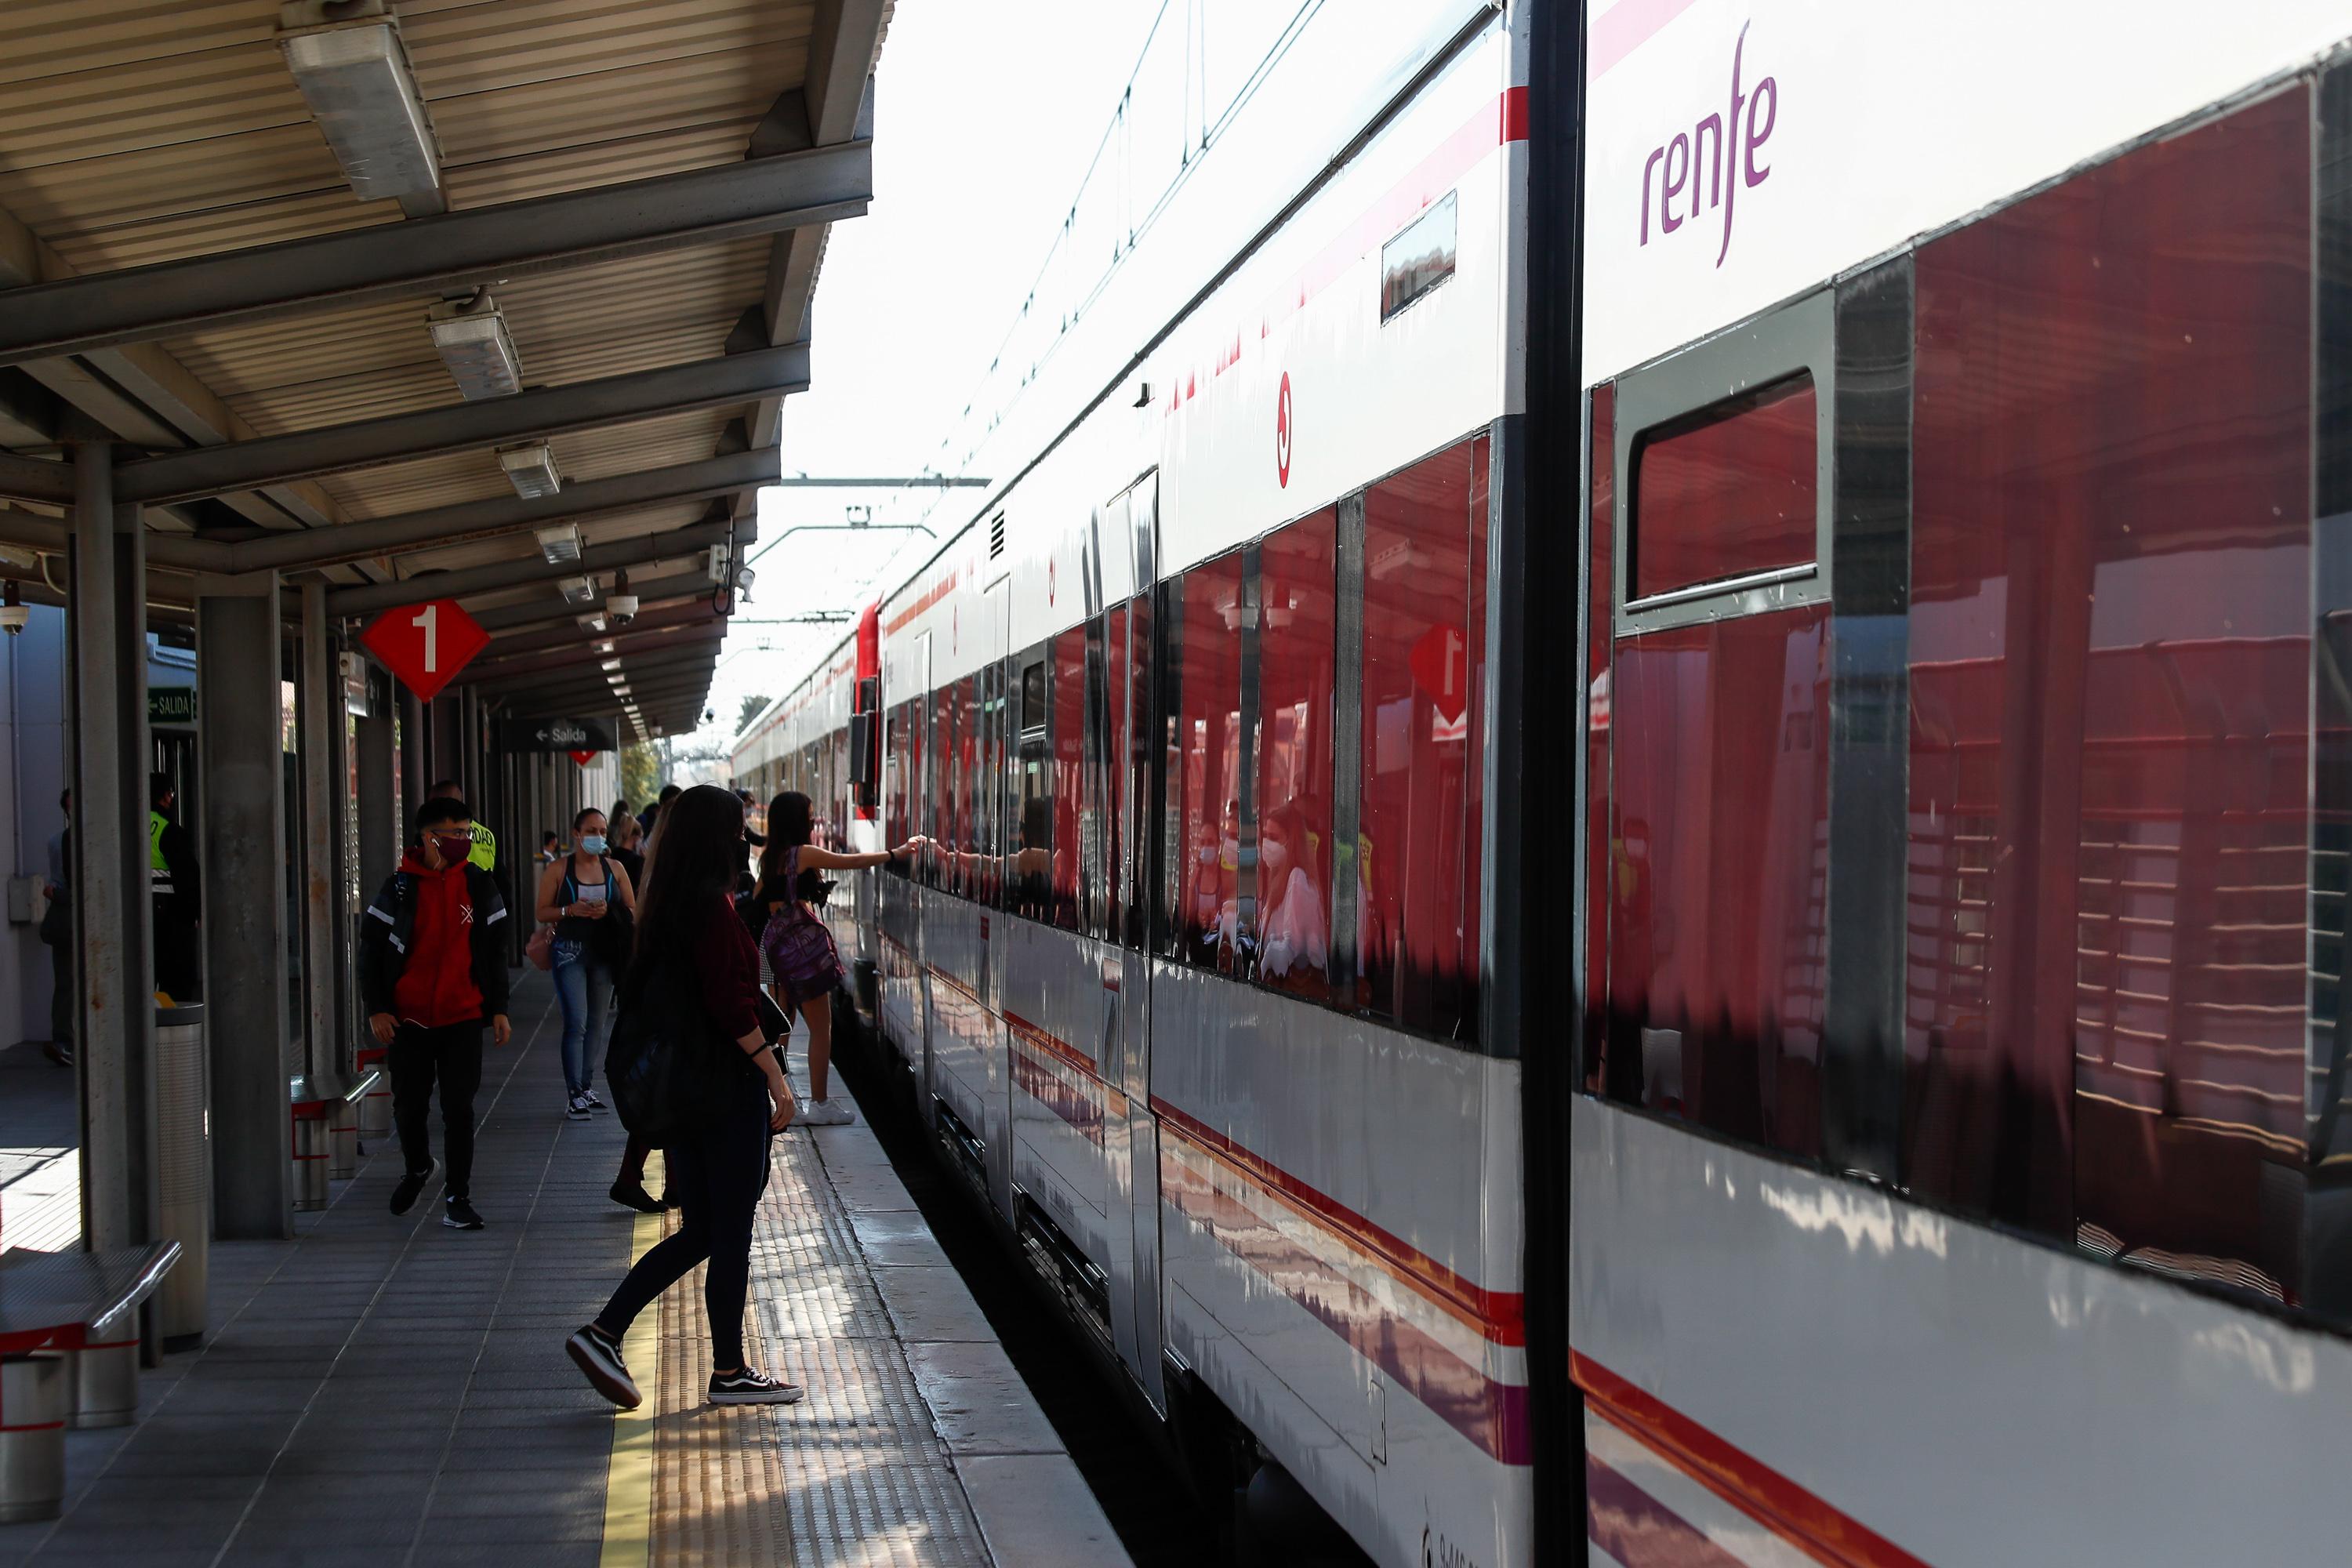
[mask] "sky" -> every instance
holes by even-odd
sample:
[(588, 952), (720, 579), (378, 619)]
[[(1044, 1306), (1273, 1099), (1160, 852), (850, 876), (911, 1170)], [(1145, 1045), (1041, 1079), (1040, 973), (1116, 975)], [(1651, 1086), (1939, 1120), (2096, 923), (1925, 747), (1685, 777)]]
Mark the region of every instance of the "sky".
[[(814, 304), (811, 389), (784, 404), (782, 465), (785, 474), (914, 476), (931, 469), (1015, 317), (1061, 226), (1162, 0), (898, 0), (880, 57), (876, 94), (875, 197), (868, 215), (833, 226)], [(724, 645), (707, 708), (715, 716), (692, 742), (723, 747), (733, 735), (744, 698), (785, 691), (850, 627), (774, 623), (812, 611), (855, 612), (929, 552), (924, 535), (879, 525), (924, 521), (943, 540), (962, 523), (986, 492), (770, 489), (762, 492), (753, 588)], [(842, 524), (851, 506), (870, 508), (871, 531), (782, 532), (797, 524)]]

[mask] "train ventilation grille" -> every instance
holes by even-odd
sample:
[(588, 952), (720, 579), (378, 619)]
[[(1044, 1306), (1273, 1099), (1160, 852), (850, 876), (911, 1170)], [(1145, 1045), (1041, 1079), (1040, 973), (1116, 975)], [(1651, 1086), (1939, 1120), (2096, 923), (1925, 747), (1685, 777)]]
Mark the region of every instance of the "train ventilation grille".
[(1002, 557), (1005, 543), (1005, 520), (1003, 514), (999, 514), (992, 521), (990, 527), (989, 548), (989, 558), (992, 560)]

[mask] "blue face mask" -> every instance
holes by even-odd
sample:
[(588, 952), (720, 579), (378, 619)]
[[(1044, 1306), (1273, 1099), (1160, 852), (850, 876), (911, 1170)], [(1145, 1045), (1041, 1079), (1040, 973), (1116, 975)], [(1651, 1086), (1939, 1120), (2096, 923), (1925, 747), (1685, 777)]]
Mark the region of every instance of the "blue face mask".
[(583, 852), (595, 856), (600, 856), (605, 853), (607, 843), (605, 836), (591, 834), (583, 836), (579, 841), (580, 847)]

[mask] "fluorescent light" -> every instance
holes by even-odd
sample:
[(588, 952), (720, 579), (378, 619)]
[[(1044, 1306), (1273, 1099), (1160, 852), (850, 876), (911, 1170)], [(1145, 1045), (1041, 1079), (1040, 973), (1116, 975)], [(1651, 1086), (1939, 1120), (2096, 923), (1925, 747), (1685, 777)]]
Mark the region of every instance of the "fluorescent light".
[(594, 599), (596, 588), (593, 578), (583, 576), (565, 579), (559, 584), (559, 589), (565, 602), (574, 604), (585, 603)]
[[(619, 669), (622, 666), (622, 661), (615, 658), (602, 660), (600, 668), (608, 672)], [(610, 645), (604, 645), (607, 648)]]
[(521, 390), (519, 358), (503, 318), (493, 298), (484, 289), (465, 300), (443, 300), (428, 309), (427, 325), (434, 342), (461, 395), (469, 401), (510, 395)]
[(604, 618), (601, 613), (591, 613), (575, 616), (576, 624), (588, 630), (600, 633), (605, 630)]
[(355, 196), (364, 200), (396, 198), (412, 216), (438, 212), (446, 207), (439, 189), (438, 151), (428, 112), (419, 93), (396, 25), (380, 0), (355, 8), (363, 16), (327, 26), (304, 26), (325, 19), (328, 7), (314, 1), (281, 6), (278, 45), (300, 91)]
[[(551, 497), (560, 492), (562, 481), (550, 447), (543, 441), (497, 448), (497, 459), (518, 495), (526, 500)], [(578, 552), (578, 536), (576, 529), (567, 526), (540, 531), (543, 548), (551, 534), (569, 534), (572, 552), (565, 556), (549, 555), (551, 562), (576, 558)]]
[(576, 562), (581, 559), (582, 541), (576, 525), (567, 523), (535, 531), (535, 538), (544, 560), (551, 565)]

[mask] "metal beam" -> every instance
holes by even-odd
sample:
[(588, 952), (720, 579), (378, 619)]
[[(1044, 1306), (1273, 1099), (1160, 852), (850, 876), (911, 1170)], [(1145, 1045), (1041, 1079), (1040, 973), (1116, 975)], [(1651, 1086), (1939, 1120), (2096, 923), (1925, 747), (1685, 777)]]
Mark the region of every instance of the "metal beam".
[(237, 572), (272, 567), (290, 571), (394, 552), (440, 547), (595, 514), (706, 498), (767, 482), (776, 470), (778, 454), (773, 449), (739, 453), (663, 468), (569, 484), (553, 498), (501, 497), (436, 508), (379, 520), (250, 540), (232, 547)]
[[(494, 680), (570, 670), (600, 671), (604, 661), (618, 659), (625, 670), (635, 660), (670, 651), (723, 640), (729, 630), (726, 622), (714, 620), (700, 625), (666, 628), (624, 644), (623, 637), (601, 638), (565, 650), (499, 659), (477, 658), (459, 678), (460, 683), (485, 684)], [(603, 647), (608, 640), (613, 646), (609, 652)]]
[(653, 668), (640, 678), (627, 679), (633, 692), (625, 700), (615, 693), (609, 682), (599, 680), (543, 681), (477, 690), (485, 701), (497, 701), (509, 708), (560, 713), (569, 707), (615, 706), (635, 701), (642, 710), (652, 702), (701, 699), (707, 691), (716, 667), (707, 660), (694, 665)]
[[(474, 619), (487, 630), (494, 632), (563, 621), (575, 621), (579, 616), (601, 614), (608, 591), (601, 585), (595, 598), (584, 604), (572, 605), (546, 601), (535, 601), (474, 613)], [(698, 598), (708, 599), (714, 586), (704, 571), (698, 570), (632, 585), (644, 613), (663, 605)]]
[(280, 436), (165, 454), (121, 466), (117, 491), (127, 500), (155, 501), (186, 500), (441, 453), (480, 448), (514, 441), (803, 390), (808, 385), (808, 346), (800, 342), (673, 366), (524, 392), (513, 396), (425, 410)]
[(576, 562), (552, 563), (538, 558), (422, 574), (395, 581), (340, 590), (330, 597), (330, 609), (338, 616), (357, 616), (401, 605), (469, 595), (691, 556), (728, 538), (730, 525), (723, 521), (709, 521), (588, 548)]
[[(519, 654), (576, 647), (583, 635), (576, 626), (515, 632), (494, 637), (480, 658), (487, 659)], [(706, 604), (686, 604), (652, 614), (642, 614), (622, 631), (598, 634), (599, 640), (613, 640), (716, 619)]]
[(71, 502), (75, 498), (75, 483), (72, 465), (63, 461), (26, 457), (0, 451), (0, 498), (60, 504)]
[(15, 363), (336, 306), (489, 283), (551, 269), (792, 229), (865, 213), (872, 191), (870, 140), (415, 219), (398, 225), (395, 238), (371, 227), (0, 291), (0, 363)]
[[(547, 669), (497, 675), (479, 680), (462, 680), (486, 698), (517, 691), (541, 689), (567, 689), (574, 686), (609, 686), (609, 679), (593, 654), (565, 668)], [(623, 667), (617, 673), (633, 683), (636, 675), (656, 675), (691, 665), (709, 668), (715, 662), (716, 650), (706, 641), (674, 649), (640, 654), (622, 660)]]

